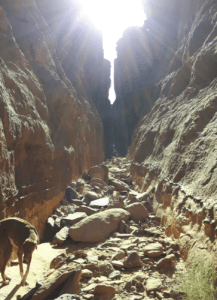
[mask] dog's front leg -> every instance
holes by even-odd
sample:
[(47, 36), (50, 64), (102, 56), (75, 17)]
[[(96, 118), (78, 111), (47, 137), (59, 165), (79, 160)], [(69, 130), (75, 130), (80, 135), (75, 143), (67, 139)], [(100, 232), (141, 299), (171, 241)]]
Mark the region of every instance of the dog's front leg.
[(18, 251), (17, 253), (19, 262), (20, 274), (21, 278), (23, 278), (23, 264), (22, 259), (23, 251)]
[(27, 276), (29, 272), (30, 266), (30, 261), (27, 266), (27, 268), (24, 276), (22, 280), (21, 281), (21, 285), (24, 286), (25, 284), (29, 284), (28, 283), (26, 280)]

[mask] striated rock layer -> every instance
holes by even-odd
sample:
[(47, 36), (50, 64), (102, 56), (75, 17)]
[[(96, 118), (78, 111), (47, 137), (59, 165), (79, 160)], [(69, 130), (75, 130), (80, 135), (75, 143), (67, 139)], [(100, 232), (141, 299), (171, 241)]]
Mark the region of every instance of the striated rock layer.
[[(85, 74), (85, 67), (78, 60), (74, 63), (73, 53), (67, 53), (70, 47), (66, 47), (58, 41), (58, 36), (53, 29), (52, 24), (47, 24), (42, 12), (42, 3), (50, 9), (56, 7), (54, 1), (43, 1), (0, 0), (0, 7), (0, 103), (0, 218), (11, 216), (18, 216), (31, 222), (37, 229), (41, 237), (46, 220), (62, 197), (67, 184), (85, 172), (93, 165), (100, 163), (104, 160), (104, 141), (102, 121), (89, 94), (89, 89), (95, 89), (96, 83), (88, 85), (88, 79), (81, 76)], [(95, 32), (90, 31), (85, 34), (92, 45), (92, 56), (95, 62), (104, 62), (103, 55), (101, 37)], [(62, 2), (59, 14), (64, 20), (64, 13), (69, 7)], [(96, 54), (94, 57), (94, 49), (93, 42), (98, 38), (100, 43), (96, 45)], [(97, 69), (94, 74), (96, 82), (101, 75)], [(67, 36), (67, 30), (64, 37), (72, 44), (72, 39)], [(77, 25), (77, 30), (83, 26), (82, 20)], [(74, 47), (81, 46), (74, 39)], [(86, 62), (87, 66), (91, 57), (87, 57)], [(77, 15), (75, 10), (73, 15), (76, 20)], [(72, 69), (76, 63), (77, 69)], [(69, 4), (73, 7), (73, 0)], [(101, 51), (101, 56), (96, 55)]]
[(113, 105), (114, 125), (114, 142), (119, 155), (125, 156), (127, 152), (127, 148), (130, 147), (132, 134), (140, 118), (149, 112), (158, 98), (160, 89), (157, 85), (161, 79), (163, 79), (169, 71), (169, 67), (174, 54), (177, 50), (181, 40), (188, 34), (195, 16), (197, 8), (201, 6), (202, 1), (195, 0), (187, 1), (182, 1), (178, 0), (174, 1), (168, 0), (161, 1), (157, 0), (144, 0), (144, 8), (147, 18), (144, 23), (143, 27), (135, 27), (129, 28), (124, 32), (123, 37), (117, 42), (117, 58), (115, 61), (115, 90), (117, 97)]
[(217, 226), (216, 212), (217, 204), (216, 198), (217, 182), (217, 166), (216, 162), (217, 156), (216, 148), (217, 140), (217, 95), (216, 91), (217, 83), (216, 28), (217, 5), (216, 1), (206, 1), (195, 10), (193, 21), (189, 31), (181, 41), (169, 67), (168, 75), (162, 79), (158, 87), (159, 97), (150, 112), (141, 119), (134, 132), (131, 145), (128, 154), (134, 161), (131, 171), (138, 189), (151, 191), (154, 187), (156, 192), (153, 201), (154, 210), (162, 217), (162, 222), (167, 228), (168, 235), (174, 234), (179, 240), (184, 253), (193, 246), (196, 240), (206, 244), (205, 248), (198, 248), (210, 251), (215, 249), (215, 238)]

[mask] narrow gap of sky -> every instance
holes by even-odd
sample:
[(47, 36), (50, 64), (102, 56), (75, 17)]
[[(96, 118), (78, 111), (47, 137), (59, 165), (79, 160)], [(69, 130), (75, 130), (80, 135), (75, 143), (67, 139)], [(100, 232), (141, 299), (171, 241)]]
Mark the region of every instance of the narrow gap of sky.
[(109, 93), (109, 100), (113, 103), (116, 97), (114, 89), (114, 60), (116, 57), (116, 43), (121, 37), (125, 29), (132, 26), (142, 26), (146, 17), (145, 13), (144, 13), (141, 0), (80, 0), (81, 3), (85, 12), (91, 19), (94, 24), (98, 29), (102, 31), (103, 37), (104, 56), (111, 62), (111, 87)]

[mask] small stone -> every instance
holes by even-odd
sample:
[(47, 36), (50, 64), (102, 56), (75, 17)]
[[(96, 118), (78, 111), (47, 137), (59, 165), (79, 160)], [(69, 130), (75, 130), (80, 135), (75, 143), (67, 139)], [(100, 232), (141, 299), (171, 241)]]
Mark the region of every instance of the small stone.
[(50, 264), (50, 269), (54, 268), (55, 269), (59, 268), (67, 261), (67, 257), (65, 253), (63, 253), (59, 255), (52, 260)]
[(98, 212), (97, 209), (91, 208), (92, 207), (88, 207), (84, 205), (83, 206), (83, 201), (82, 204), (77, 210), (77, 212), (84, 212), (88, 215), (86, 216), (89, 216)]
[(92, 208), (98, 208), (105, 207), (109, 205), (109, 197), (104, 197), (106, 198), (101, 198), (97, 200), (91, 201), (90, 206)]
[(94, 298), (94, 294), (85, 294), (87, 295), (83, 295), (83, 298), (89, 300), (93, 299)]
[(124, 264), (123, 262), (125, 268), (131, 268), (140, 267), (142, 266), (142, 262), (138, 254), (136, 253), (138, 252), (132, 252), (124, 262)]
[(107, 277), (114, 271), (113, 265), (110, 263), (106, 261), (104, 262), (100, 262), (100, 264), (98, 266), (100, 270), (101, 274)]
[(148, 279), (146, 285), (146, 291), (149, 295), (152, 291), (155, 291), (159, 289), (162, 285), (162, 281), (159, 279)]
[(149, 257), (156, 257), (160, 256), (163, 252), (163, 248), (162, 244), (158, 243), (152, 243), (150, 244), (146, 246), (145, 245), (144, 251), (145, 255), (147, 255)]
[(93, 199), (93, 200), (98, 198), (98, 194), (92, 191), (88, 191), (85, 196), (86, 199), (91, 198), (89, 199)]
[(81, 193), (83, 192), (84, 186), (85, 183), (83, 179), (78, 179), (76, 183), (76, 190)]
[(83, 219), (87, 217), (86, 213), (82, 212), (76, 212), (72, 214), (70, 214), (66, 217), (63, 217), (61, 220), (60, 224), (62, 224), (62, 222), (65, 222), (67, 225), (72, 226), (77, 223)]
[(75, 189), (71, 187), (69, 187), (66, 189), (65, 196), (65, 200), (70, 203), (72, 202), (72, 199), (78, 199), (78, 195)]
[(125, 251), (124, 251), (120, 249), (119, 249), (112, 258), (112, 260), (116, 261), (114, 260), (120, 260), (124, 258), (125, 256)]
[(54, 236), (53, 243), (59, 246), (62, 246), (67, 238), (68, 236), (68, 234), (69, 228), (66, 226), (64, 227)]
[(93, 294), (99, 295), (104, 294), (102, 295), (115, 294), (119, 292), (115, 289), (115, 287), (105, 284), (98, 284), (97, 286), (96, 284), (95, 290), (94, 288)]
[(87, 278), (92, 278), (93, 276), (93, 272), (87, 269), (83, 269), (82, 272), (82, 277)]
[(117, 270), (115, 272), (114, 270), (111, 274), (110, 272), (109, 279), (114, 280), (115, 279), (119, 279), (121, 276), (121, 272)]
[(158, 269), (163, 269), (161, 268), (168, 269), (174, 269), (175, 267), (175, 263), (176, 259), (174, 254), (169, 254), (171, 255), (167, 255), (164, 259), (163, 257), (162, 259), (158, 261), (157, 265), (156, 265)]
[(120, 261), (112, 261), (112, 265), (116, 267), (121, 268), (124, 266), (122, 262)]
[(148, 211), (147, 210), (143, 205), (144, 204), (138, 203), (134, 203), (129, 205), (126, 207), (126, 210), (130, 213), (131, 217), (132, 220), (137, 223), (140, 221), (141, 222), (145, 221), (145, 220), (149, 215)]

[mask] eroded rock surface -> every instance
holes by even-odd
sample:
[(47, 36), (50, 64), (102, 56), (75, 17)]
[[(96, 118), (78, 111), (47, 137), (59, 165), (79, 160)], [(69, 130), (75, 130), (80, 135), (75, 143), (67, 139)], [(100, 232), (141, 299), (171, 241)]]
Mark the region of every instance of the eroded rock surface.
[[(64, 195), (65, 188), (72, 180), (77, 178), (92, 166), (102, 162), (105, 156), (104, 149), (103, 125), (92, 98), (93, 91), (97, 93), (98, 78), (105, 78), (100, 88), (108, 92), (109, 69), (101, 68), (104, 63), (102, 43), (102, 37), (98, 31), (90, 29), (91, 25), (85, 24), (85, 19), (75, 26), (77, 31), (73, 32), (73, 23), (77, 18), (76, 2), (72, 0), (69, 11), (69, 1), (61, 1), (61, 10), (57, 1), (25, 1), (1, 0), (0, 5), (0, 62), (1, 66), (0, 77), (1, 86), (0, 101), (0, 218), (16, 215), (29, 221), (36, 227), (41, 237), (44, 226), (47, 219)], [(66, 32), (79, 36), (79, 31), (83, 33), (90, 43), (84, 50), (91, 55), (85, 59), (86, 67), (81, 62), (81, 57), (75, 62), (75, 58), (70, 43), (70, 39), (66, 38), (69, 44), (60, 42), (60, 37), (65, 40)], [(54, 30), (54, 24), (60, 26), (60, 21), (51, 22), (47, 14), (47, 7), (51, 15), (55, 11), (63, 21), (68, 23), (70, 30), (64, 32)], [(94, 82), (88, 81), (88, 76), (95, 64), (100, 66), (94, 74)], [(73, 41), (74, 48), (83, 46), (82, 40)], [(69, 18), (69, 12), (74, 15)], [(85, 78), (81, 77), (85, 71)], [(72, 66), (76, 64), (76, 69)]]

